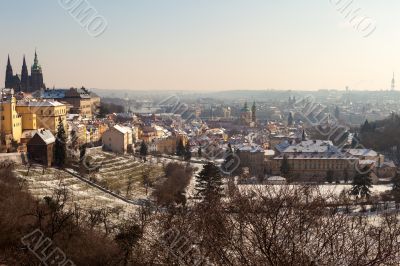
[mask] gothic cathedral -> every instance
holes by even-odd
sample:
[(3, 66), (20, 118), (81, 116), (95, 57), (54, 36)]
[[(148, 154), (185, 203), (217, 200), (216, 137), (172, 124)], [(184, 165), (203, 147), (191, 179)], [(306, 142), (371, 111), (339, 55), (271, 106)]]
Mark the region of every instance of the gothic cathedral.
[(21, 91), (22, 92), (34, 92), (41, 89), (46, 89), (45, 85), (43, 81), (43, 76), (42, 69), (38, 61), (36, 50), (35, 53), (34, 63), (31, 68), (31, 74), (29, 77), (28, 69), (26, 64), (25, 55), (23, 58), (23, 63), (21, 73), (21, 75), (14, 75), (12, 67), (10, 62), (10, 58), (8, 57), (6, 72), (5, 84), (5, 88), (13, 89), (17, 92)]

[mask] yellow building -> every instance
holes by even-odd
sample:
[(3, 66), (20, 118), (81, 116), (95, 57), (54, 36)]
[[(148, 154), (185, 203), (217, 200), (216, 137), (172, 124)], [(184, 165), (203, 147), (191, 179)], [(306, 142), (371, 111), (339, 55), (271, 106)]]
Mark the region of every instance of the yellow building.
[(67, 126), (66, 116), (67, 112), (66, 105), (56, 101), (31, 101), (27, 102), (18, 102), (16, 106), (16, 110), (22, 117), (24, 122), (28, 124), (23, 128), (29, 129), (29, 126), (33, 126), (34, 120), (33, 115), (37, 116), (36, 117), (36, 128), (40, 128), (49, 129), (53, 134), (57, 134), (57, 129), (60, 119), (63, 123), (66, 130)]
[(22, 117), (17, 113), (16, 108), (17, 103), (15, 97), (11, 96), (9, 99), (1, 101), (0, 111), (1, 121), (1, 127), (0, 131), (2, 136), (2, 144), (7, 146), (11, 144), (9, 143), (12, 141), (19, 143), (22, 133)]

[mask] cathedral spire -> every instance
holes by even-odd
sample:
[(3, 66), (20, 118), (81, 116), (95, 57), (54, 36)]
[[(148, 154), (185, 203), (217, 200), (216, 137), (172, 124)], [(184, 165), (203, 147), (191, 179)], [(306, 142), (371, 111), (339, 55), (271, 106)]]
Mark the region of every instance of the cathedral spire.
[(21, 73), (21, 90), (25, 92), (27, 92), (29, 88), (29, 76), (28, 69), (26, 63), (25, 54), (23, 57), (23, 63)]
[(37, 50), (35, 49), (34, 64), (34, 66), (38, 66), (39, 65), (37, 53)]
[(32, 66), (32, 71), (36, 71), (34, 70), (41, 72), (41, 67), (39, 63), (36, 48), (35, 51), (34, 64)]
[(8, 54), (8, 57), (6, 71), (5, 84), (5, 88), (11, 88), (13, 87), (13, 83), (14, 79), (13, 70), (10, 62), (10, 58)]

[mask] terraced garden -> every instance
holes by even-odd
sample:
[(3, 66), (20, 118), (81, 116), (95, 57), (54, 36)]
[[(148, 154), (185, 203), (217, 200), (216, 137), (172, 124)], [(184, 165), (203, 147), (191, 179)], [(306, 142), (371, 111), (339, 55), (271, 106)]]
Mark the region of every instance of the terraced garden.
[[(155, 162), (149, 162), (145, 163), (141, 162), (137, 158), (125, 156), (118, 156), (111, 153), (103, 152), (98, 153), (90, 156), (89, 161), (92, 166), (94, 165), (99, 166), (99, 171), (89, 175), (89, 178), (96, 183), (128, 199), (146, 198), (151, 192), (150, 184), (153, 183), (163, 175), (162, 165)], [(146, 186), (147, 188), (147, 196), (146, 193)]]
[[(39, 198), (52, 195), (55, 189), (61, 186), (65, 186), (69, 193), (71, 206), (76, 203), (83, 209), (93, 209), (121, 207), (125, 215), (136, 209), (137, 205), (127, 203), (93, 186), (62, 170), (54, 168), (48, 168), (43, 171), (43, 168), (39, 166), (32, 166), (28, 171), (28, 167), (23, 165), (17, 165), (15, 171), (18, 177), (22, 178), (33, 195)], [(155, 163), (143, 163), (132, 158), (114, 155), (110, 153), (99, 152), (91, 156), (90, 161), (92, 165), (96, 164), (100, 165), (99, 171), (87, 175), (83, 177), (127, 199), (135, 200), (146, 199), (146, 187), (143, 181), (143, 177), (147, 172), (148, 182), (154, 182), (158, 177), (162, 175), (162, 165)], [(152, 194), (150, 186), (148, 189), (148, 195)], [(69, 171), (78, 173), (71, 169), (66, 169)]]

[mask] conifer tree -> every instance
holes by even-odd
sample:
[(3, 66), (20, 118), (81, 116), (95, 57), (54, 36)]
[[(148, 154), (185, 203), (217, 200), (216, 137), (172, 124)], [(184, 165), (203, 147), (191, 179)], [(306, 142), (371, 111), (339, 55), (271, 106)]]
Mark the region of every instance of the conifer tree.
[(362, 169), (363, 173), (359, 173), (354, 177), (352, 189), (351, 189), (350, 193), (358, 198), (359, 195), (362, 199), (363, 198), (369, 197), (371, 193), (370, 189), (372, 186), (372, 181), (369, 175), (369, 172), (365, 171), (367, 169)]
[(59, 121), (54, 149), (54, 163), (59, 167), (63, 167), (65, 163), (67, 155), (66, 154), (66, 135), (65, 131), (64, 126), (61, 119)]
[(201, 198), (203, 202), (211, 202), (219, 199), (222, 195), (223, 188), (222, 187), (222, 177), (219, 169), (213, 162), (209, 162), (204, 165), (202, 171), (197, 175), (196, 180), (196, 184), (195, 189), (197, 193), (197, 196)]
[(185, 161), (190, 161), (191, 159), (191, 150), (190, 143), (188, 142), (185, 148), (185, 150), (184, 157)]
[(145, 142), (143, 140), (141, 144), (140, 150), (139, 152), (142, 157), (146, 157), (148, 153), (148, 148)]

